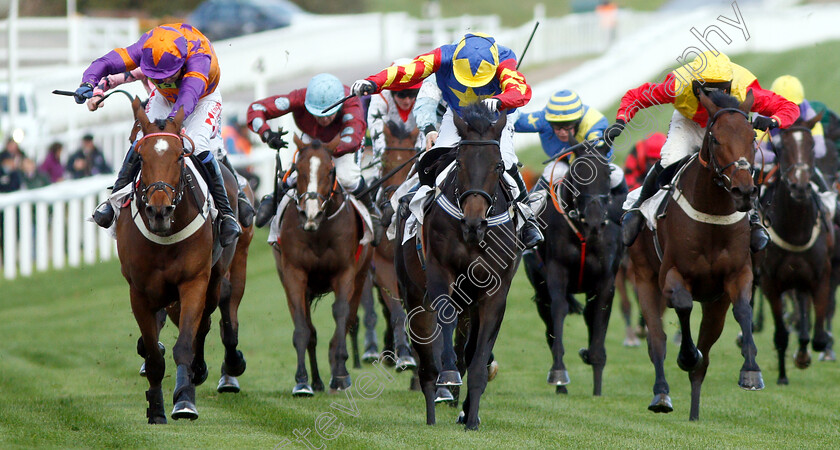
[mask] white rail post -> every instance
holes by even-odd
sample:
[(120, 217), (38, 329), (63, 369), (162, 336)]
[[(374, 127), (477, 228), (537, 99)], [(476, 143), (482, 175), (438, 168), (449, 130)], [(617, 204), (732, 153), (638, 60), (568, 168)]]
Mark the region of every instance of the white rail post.
[(19, 239), (20, 275), (25, 276), (31, 276), (33, 271), (33, 234), (35, 231), (33, 227), (32, 218), (33, 204), (30, 202), (22, 202), (19, 207), (19, 230), (20, 234)]
[(65, 205), (64, 201), (60, 201), (53, 204), (52, 229), (52, 241), (53, 269), (63, 269), (65, 265), (65, 230), (66, 220)]
[(67, 228), (68, 233), (67, 240), (67, 251), (68, 265), (71, 267), (78, 267), (81, 262), (81, 214), (81, 200), (75, 198), (68, 201)]
[(4, 226), (3, 227), (3, 252), (4, 274), (6, 279), (13, 279), (16, 277), (17, 263), (17, 218), (17, 205), (12, 205), (4, 208), (3, 213)]
[(92, 264), (96, 262), (96, 224), (85, 220), (89, 211), (93, 211), (96, 205), (94, 204), (95, 194), (87, 195), (83, 200), (83, 212), (82, 216), (83, 238), (83, 242), (84, 262), (87, 264)]
[[(111, 259), (112, 253), (112, 239), (105, 230), (98, 230), (100, 260), (107, 261)], [(98, 197), (100, 203), (106, 201), (108, 197), (108, 191), (100, 192)]]

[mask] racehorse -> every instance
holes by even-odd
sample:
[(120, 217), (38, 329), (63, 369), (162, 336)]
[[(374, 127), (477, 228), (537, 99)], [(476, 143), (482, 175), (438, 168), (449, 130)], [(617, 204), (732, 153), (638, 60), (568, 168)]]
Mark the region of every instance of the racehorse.
[[(584, 362), (593, 368), (593, 395), (601, 396), (603, 370), (606, 362), (605, 339), (615, 291), (615, 276), (622, 258), (623, 248), (620, 241), (620, 226), (608, 217), (609, 209), (620, 210), (625, 196), (613, 200), (610, 194), (610, 166), (604, 155), (594, 151), (590, 154), (582, 154), (574, 159), (565, 178), (547, 189), (552, 203), (539, 213), (539, 221), (545, 225), (546, 240), (523, 257), (527, 275), (536, 292), (537, 310), (546, 327), (546, 338), (553, 357), (553, 363), (546, 382), (557, 387), (568, 385), (570, 381), (564, 361), (563, 329), (564, 321), (571, 307), (567, 297), (575, 293), (585, 293), (587, 298), (583, 313), (589, 334), (588, 347), (581, 349), (579, 353)], [(613, 215), (617, 219), (621, 214), (615, 211)]]
[[(835, 142), (840, 141), (840, 124), (835, 114), (829, 114), (830, 119), (825, 129), (825, 134), (827, 150), (825, 156), (818, 159), (816, 164), (823, 176), (828, 187), (834, 192), (838, 192), (838, 171), (840, 171), (840, 162)], [(830, 333), (836, 305), (836, 294), (840, 281), (840, 246), (835, 244), (831, 258), (831, 272), (829, 294), (829, 302), (826, 320), (826, 331)], [(830, 340), (824, 352), (820, 354), (819, 361), (836, 361), (836, 355), (833, 349), (833, 340)], [(834, 236), (840, 236), (840, 227), (834, 225)]]
[[(405, 329), (405, 310), (399, 297), (399, 289), (396, 272), (394, 268), (394, 242), (385, 237), (375, 249), (373, 256), (373, 266), (374, 283), (377, 288), (384, 313), (388, 319), (386, 325), (384, 350), (393, 352), (396, 356), (396, 366), (398, 370), (416, 369), (416, 363), (409, 346)], [(407, 130), (397, 123), (390, 120), (383, 129), (386, 146), (381, 157), (383, 173), (389, 173), (413, 157), (420, 150), (415, 147), (419, 129)], [(411, 165), (406, 165), (382, 183), (378, 203), (389, 201), (394, 192), (407, 177)]]
[[(395, 260), (401, 294), (406, 301), (408, 332), (419, 358), (418, 374), (425, 399), (427, 424), (435, 424), (435, 385), (456, 386), (461, 385), (461, 377), (456, 364), (456, 352), (453, 346), (453, 334), (457, 321), (469, 320), (469, 334), (462, 349), (468, 375), (468, 391), (458, 423), (464, 423), (467, 430), (478, 430), (479, 401), (488, 381), (488, 363), (504, 314), (510, 283), (516, 271), (521, 245), (516, 238), (516, 231), (508, 210), (512, 202), (501, 180), (504, 167), (498, 142), (507, 121), (504, 113), (498, 118), (478, 102), (463, 108), (463, 119), (454, 114), (454, 123), (462, 140), (455, 149), (438, 160), (440, 170), (449, 165), (454, 167), (445, 178), (432, 206), (425, 215), (417, 240), (410, 239), (396, 247)], [(437, 366), (435, 343), (442, 343), (441, 370)], [(402, 243), (402, 214), (398, 214), (398, 240)]]
[(782, 293), (795, 289), (797, 303), (799, 348), (794, 355), (794, 364), (801, 369), (807, 368), (812, 361), (807, 349), (809, 342), (809, 304), (814, 304), (814, 329), (813, 348), (820, 353), (825, 350), (832, 338), (825, 328), (829, 299), (831, 260), (833, 253), (833, 224), (822, 212), (817, 195), (811, 187), (811, 181), (815, 166), (814, 143), (811, 128), (822, 116), (818, 116), (806, 121), (800, 119), (787, 129), (780, 130), (781, 145), (777, 147), (779, 179), (765, 196), (763, 211), (763, 217), (771, 238), (759, 270), (759, 283), (771, 306), (775, 324), (774, 344), (778, 353), (779, 369), (778, 384), (789, 384), (785, 364), (785, 354), (788, 346), (789, 332), (784, 317)]
[[(749, 91), (744, 102), (723, 93), (713, 93), (710, 97), (700, 94), (700, 102), (709, 114), (700, 151), (690, 159), (678, 176), (663, 217), (657, 219), (656, 233), (646, 228), (628, 251), (633, 262), (641, 309), (648, 328), (648, 351), (655, 370), (654, 397), (648, 409), (654, 412), (670, 413), (673, 409), (664, 372), (666, 340), (661, 317), (667, 305), (676, 310), (682, 332), (681, 345), (677, 360), (679, 367), (688, 372), (691, 383), (691, 399), (690, 420), (698, 420), (701, 386), (709, 364), (709, 350), (720, 336), (730, 303), (743, 335), (742, 354), (745, 360), (740, 373), (739, 386), (747, 390), (762, 390), (764, 385), (756, 358), (756, 350), (751, 327), (752, 315), (750, 301), (753, 278), (749, 241), (750, 230), (747, 212), (757, 191), (750, 172), (754, 158), (754, 131), (747, 116), (753, 104), (753, 95)], [(694, 300), (701, 303), (703, 312), (696, 347), (691, 337), (690, 316)]]
[[(356, 325), (356, 316), (362, 289), (369, 270), (372, 253), (370, 246), (359, 244), (364, 232), (363, 223), (338, 183), (332, 154), (339, 142), (339, 136), (325, 144), (317, 140), (305, 143), (296, 135), (294, 141), (298, 150), (295, 164), (298, 175), (297, 187), (301, 193), (281, 211), (282, 221), (278, 242), (273, 246), (277, 271), (286, 293), (287, 302), (294, 324), (293, 344), (297, 352), (296, 384), (292, 391), (293, 396), (312, 396), (315, 391), (324, 391), (324, 386), (318, 371), (316, 353), (317, 334), (311, 320), (311, 305), (320, 297), (330, 292), (336, 295), (331, 310), (336, 323), (335, 331), (330, 342), (329, 356), (331, 372), (330, 390), (342, 390), (350, 388), (351, 380), (346, 367), (348, 356), (346, 337), (348, 330)], [(308, 349), (313, 383), (310, 385), (304, 359)]]
[[(159, 326), (155, 313), (179, 301), (179, 335), (173, 351), (177, 367), (172, 418), (196, 419), (198, 414), (195, 404), (195, 387), (207, 378), (207, 368), (204, 359), (204, 340), (210, 328), (210, 315), (219, 303), (220, 286), (234, 255), (234, 246), (229, 246), (222, 251), (218, 260), (213, 263), (214, 227), (204, 207), (206, 201), (195, 184), (195, 176), (187, 171), (181, 126), (184, 118), (183, 109), (171, 120), (149, 122), (139, 99), (135, 98), (132, 103), (135, 121), (132, 139), (142, 130), (144, 136), (135, 143), (135, 149), (141, 157), (141, 173), (130, 203), (123, 206), (116, 227), (117, 246), (123, 275), (129, 283), (132, 310), (142, 333), (142, 341), (138, 343), (138, 353), (145, 358), (146, 374), (151, 389), (145, 393), (148, 403), (147, 416), (150, 424), (166, 423), (161, 386), (165, 368), (163, 356), (158, 346)], [(235, 182), (229, 172), (224, 178), (229, 198), (236, 198)]]

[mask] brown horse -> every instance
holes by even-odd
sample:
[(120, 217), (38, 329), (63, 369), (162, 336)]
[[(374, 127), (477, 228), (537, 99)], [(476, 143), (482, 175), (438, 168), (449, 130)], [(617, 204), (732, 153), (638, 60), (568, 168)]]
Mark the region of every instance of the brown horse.
[[(504, 314), (510, 284), (516, 270), (521, 249), (509, 211), (512, 202), (500, 181), (504, 167), (498, 142), (507, 121), (503, 113), (498, 120), (479, 102), (462, 109), (464, 119), (455, 115), (454, 123), (462, 140), (454, 151), (440, 159), (449, 163), (454, 156), (454, 169), (446, 178), (418, 233), (419, 240), (411, 239), (396, 248), (395, 265), (408, 312), (407, 329), (419, 358), (418, 374), (425, 399), (427, 424), (435, 424), (435, 408), (436, 386), (457, 386), (463, 383), (456, 363), (457, 353), (463, 353), (468, 375), (468, 391), (458, 423), (464, 423), (467, 430), (477, 430), (479, 425), (479, 403), (488, 381), (488, 363)], [(464, 320), (469, 320), (468, 335), (465, 343), (456, 350), (453, 345), (453, 334)], [(402, 219), (397, 225), (398, 239), (402, 242)], [(443, 350), (437, 354), (435, 347), (439, 344)], [(420, 255), (425, 259), (425, 265), (421, 262)]]
[[(155, 313), (176, 302), (180, 302), (179, 335), (173, 351), (177, 367), (172, 419), (187, 418), (196, 419), (198, 414), (195, 404), (195, 387), (207, 378), (207, 370), (204, 355), (204, 340), (210, 328), (210, 315), (219, 303), (220, 285), (233, 258), (234, 245), (223, 250), (217, 262), (213, 263), (214, 226), (203, 208), (206, 201), (193, 184), (195, 177), (188, 174), (185, 165), (185, 154), (180, 130), (184, 117), (182, 109), (173, 120), (150, 122), (136, 97), (132, 103), (136, 130), (142, 131), (144, 135), (134, 146), (141, 158), (141, 176), (130, 205), (124, 206), (116, 224), (117, 246), (123, 274), (129, 284), (132, 309), (143, 336), (137, 350), (145, 359), (146, 373), (150, 388), (146, 395), (149, 406), (147, 413), (149, 423), (166, 423), (161, 386), (165, 368), (163, 356), (158, 346), (159, 326)], [(225, 174), (226, 188), (231, 199), (236, 195), (235, 182), (230, 174)]]
[(809, 304), (814, 306), (814, 328), (813, 349), (819, 352), (825, 351), (832, 339), (826, 328), (833, 249), (833, 225), (823, 214), (816, 194), (811, 188), (812, 176), (815, 167), (814, 140), (810, 130), (821, 117), (821, 114), (807, 121), (799, 120), (787, 129), (780, 130), (781, 146), (776, 147), (779, 177), (767, 194), (763, 217), (771, 237), (771, 242), (760, 265), (759, 280), (762, 291), (767, 295), (774, 316), (775, 328), (774, 343), (778, 353), (779, 369), (778, 384), (789, 384), (784, 361), (790, 334), (784, 318), (784, 303), (782, 295), (785, 291), (795, 290), (799, 347), (794, 356), (794, 364), (801, 369), (807, 368), (812, 361), (807, 349), (809, 342)]
[[(743, 334), (742, 354), (745, 361), (741, 369), (739, 386), (747, 390), (762, 390), (764, 385), (756, 358), (756, 350), (751, 327), (752, 316), (750, 302), (753, 276), (749, 242), (749, 224), (747, 214), (757, 190), (749, 170), (754, 160), (754, 132), (747, 117), (754, 101), (751, 91), (741, 104), (733, 97), (720, 93), (707, 97), (701, 93), (700, 102), (710, 115), (700, 152), (684, 168), (663, 218), (658, 219), (656, 233), (646, 228), (629, 250), (633, 264), (641, 309), (648, 328), (648, 350), (656, 375), (653, 400), (647, 409), (656, 412), (669, 412), (673, 411), (664, 372), (666, 341), (661, 318), (666, 306), (676, 309), (682, 331), (681, 346), (677, 359), (679, 367), (689, 372), (691, 387), (690, 420), (698, 420), (701, 386), (709, 364), (709, 350), (721, 334), (730, 303)], [(693, 301), (701, 302), (703, 312), (696, 347), (691, 337), (690, 318)]]
[[(339, 135), (327, 145), (316, 140), (306, 144), (296, 135), (294, 141), (298, 149), (296, 167), (298, 174), (297, 187), (301, 193), (283, 210), (279, 241), (274, 247), (276, 267), (286, 293), (286, 297), (294, 325), (293, 343), (297, 353), (296, 385), (291, 393), (295, 396), (312, 396), (315, 391), (323, 391), (324, 387), (319, 374), (315, 352), (317, 340), (310, 309), (316, 299), (330, 292), (336, 295), (331, 309), (337, 326), (330, 343), (329, 357), (331, 368), (330, 388), (335, 391), (350, 388), (351, 380), (346, 367), (347, 358), (346, 333), (355, 325), (357, 310), (372, 256), (371, 245), (359, 245), (364, 232), (363, 225), (348, 198), (349, 194), (341, 190), (337, 182), (332, 153), (338, 144)], [(308, 349), (313, 378), (310, 386), (304, 359)]]
[[(373, 274), (383, 311), (388, 319), (386, 325), (384, 350), (396, 354), (397, 370), (416, 369), (416, 363), (409, 346), (405, 329), (405, 321), (406, 313), (399, 295), (399, 288), (394, 263), (395, 243), (385, 237), (375, 249), (373, 257)], [(420, 150), (415, 147), (419, 129), (408, 130), (390, 120), (383, 129), (386, 146), (382, 155), (382, 173), (389, 173), (413, 157)], [(382, 183), (378, 202), (389, 201), (394, 192), (406, 179), (411, 168), (409, 164), (405, 166)]]

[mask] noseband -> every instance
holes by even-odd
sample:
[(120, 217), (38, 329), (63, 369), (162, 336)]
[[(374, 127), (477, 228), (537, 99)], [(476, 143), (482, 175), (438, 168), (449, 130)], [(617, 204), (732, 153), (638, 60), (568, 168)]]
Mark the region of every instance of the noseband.
[[(780, 176), (789, 187), (791, 182), (789, 176), (794, 169), (802, 169), (807, 171), (811, 174), (813, 174), (816, 168), (804, 162), (797, 162), (780, 172)], [(807, 133), (812, 136), (812, 130), (803, 125), (796, 125), (779, 131), (782, 133), (788, 133), (796, 131)], [(781, 160), (780, 158), (784, 149), (784, 145), (777, 146), (773, 143), (771, 138), (770, 143), (778, 160), (777, 163), (781, 169)], [(813, 151), (813, 142), (812, 147), (808, 150)]]
[(702, 155), (702, 148), (698, 159), (705, 168), (711, 165), (711, 169), (714, 173), (715, 181), (719, 186), (724, 188), (727, 192), (731, 192), (732, 185), (732, 181), (730, 177), (723, 172), (734, 165), (733, 177), (738, 170), (746, 170), (752, 177), (752, 165), (743, 156), (738, 159), (723, 166), (718, 162), (712, 147), (714, 145), (721, 145), (712, 132), (712, 128), (717, 119), (724, 113), (737, 113), (743, 116), (749, 124), (748, 115), (743, 111), (737, 108), (722, 108), (716, 112), (712, 118), (708, 121), (705, 132), (703, 147), (707, 149), (710, 157), (709, 162), (703, 160)]
[(306, 201), (312, 199), (319, 201), (318, 210), (323, 212), (326, 206), (326, 205), (333, 197), (338, 190), (339, 187), (334, 164), (330, 160), (332, 166), (329, 172), (330, 175), (333, 179), (333, 183), (329, 194), (326, 198), (321, 194), (319, 192), (309, 191), (304, 192), (295, 197), (296, 207), (300, 213), (304, 211), (301, 205)]
[[(140, 190), (141, 195), (140, 200), (147, 205), (149, 197), (159, 190), (164, 192), (172, 205), (177, 206), (183, 198), (183, 194), (185, 182), (185, 174), (186, 170), (184, 156), (192, 156), (192, 152), (186, 152), (184, 149), (184, 139), (188, 140), (194, 149), (194, 143), (187, 135), (164, 132), (147, 134), (135, 142), (134, 147), (138, 149), (147, 138), (156, 137), (170, 137), (178, 139), (181, 143), (182, 147), (182, 152), (178, 159), (179, 164), (181, 167), (181, 171), (177, 188), (163, 181), (157, 181), (148, 185), (144, 185), (141, 178), (141, 185), (145, 186)], [(171, 196), (167, 190), (172, 192)]]
[[(466, 198), (471, 195), (478, 195), (486, 199), (489, 205), (485, 214), (489, 214), (496, 201), (496, 197), (481, 189), (469, 189), (460, 194), (456, 184), (454, 193), (458, 208), (462, 210), (461, 205)], [(461, 140), (456, 148), (455, 168), (456, 172), (460, 169), (459, 154), (460, 150), (463, 145), (480, 145), (495, 146), (500, 148), (500, 144), (498, 140)], [(504, 169), (504, 164), (501, 158), (495, 169), (501, 178)]]

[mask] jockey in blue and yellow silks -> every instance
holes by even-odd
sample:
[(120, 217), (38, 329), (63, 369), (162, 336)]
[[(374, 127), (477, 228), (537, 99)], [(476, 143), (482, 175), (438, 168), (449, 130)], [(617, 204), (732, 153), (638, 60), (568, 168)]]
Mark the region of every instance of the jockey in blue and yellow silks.
[[(400, 90), (413, 85), (434, 74), (443, 99), (449, 105), (438, 132), (430, 126), (425, 129), (427, 147), (443, 150), (456, 147), (460, 139), (453, 120), (453, 114), (461, 115), (461, 109), (470, 104), (480, 101), (492, 111), (503, 111), (510, 115), (517, 108), (526, 105), (531, 97), (531, 89), (522, 73), (517, 70), (516, 56), (509, 48), (498, 45), (493, 37), (480, 33), (467, 33), (458, 42), (440, 47), (416, 57), (408, 64), (391, 66), (365, 79), (356, 81), (351, 90), (356, 95), (376, 94), (384, 89)], [(500, 148), (506, 171), (519, 187), (518, 203), (526, 221), (520, 231), (520, 239), (527, 249), (542, 241), (542, 236), (535, 224), (532, 213), (527, 205), (527, 193), (517, 167), (518, 160), (513, 148), (513, 132), (514, 120), (508, 120), (500, 139)]]

